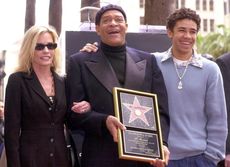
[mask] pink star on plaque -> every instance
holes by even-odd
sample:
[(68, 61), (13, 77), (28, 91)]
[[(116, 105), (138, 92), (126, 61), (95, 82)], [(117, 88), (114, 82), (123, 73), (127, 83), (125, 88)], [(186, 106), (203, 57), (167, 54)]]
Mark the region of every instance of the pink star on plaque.
[(123, 103), (125, 106), (126, 107), (131, 111), (130, 115), (129, 122), (130, 123), (134, 121), (139, 118), (140, 119), (147, 125), (149, 126), (149, 124), (146, 118), (145, 113), (152, 109), (151, 107), (141, 106), (137, 97), (135, 95), (134, 99), (133, 104)]

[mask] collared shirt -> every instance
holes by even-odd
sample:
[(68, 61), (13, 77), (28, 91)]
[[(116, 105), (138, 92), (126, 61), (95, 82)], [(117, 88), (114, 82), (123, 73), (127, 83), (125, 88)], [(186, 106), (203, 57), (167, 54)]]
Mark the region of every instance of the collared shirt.
[[(170, 160), (177, 160), (197, 155), (204, 154), (215, 163), (224, 158), (225, 154), (225, 143), (227, 135), (227, 125), (226, 106), (222, 76), (220, 70), (216, 63), (193, 52), (192, 58), (187, 66), (181, 66), (177, 68), (174, 63), (171, 48), (165, 52), (152, 54), (156, 56), (157, 62), (162, 72), (164, 78), (168, 96), (170, 123), (170, 128), (168, 142), (170, 153)], [(178, 76), (177, 71), (183, 75)], [(187, 68), (185, 73), (185, 68)]]
[[(193, 49), (193, 54), (191, 59), (189, 63), (194, 66), (201, 68), (203, 67), (202, 56), (198, 54), (197, 55)], [(164, 51), (163, 57), (162, 55), (161, 62), (167, 61), (166, 60), (171, 58), (173, 57), (172, 52), (172, 48), (169, 48), (165, 53)], [(153, 54), (155, 54), (154, 52)]]

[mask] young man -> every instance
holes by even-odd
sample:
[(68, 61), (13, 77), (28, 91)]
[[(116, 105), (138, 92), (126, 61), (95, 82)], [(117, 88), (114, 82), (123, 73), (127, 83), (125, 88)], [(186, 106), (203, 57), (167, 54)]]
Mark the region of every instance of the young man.
[[(71, 111), (70, 117), (69, 121), (73, 128), (80, 128), (84, 130), (85, 136), (82, 151), (82, 159), (81, 163), (82, 167), (143, 167), (148, 166), (151, 164), (119, 159), (118, 155), (117, 136), (117, 129), (125, 130), (124, 126), (114, 115), (114, 108), (112, 92), (113, 87), (119, 87), (148, 92), (155, 93), (158, 97), (160, 116), (164, 142), (166, 145), (169, 127), (168, 107), (167, 94), (162, 74), (158, 66), (155, 58), (149, 54), (126, 46), (126, 40), (127, 22), (126, 15), (121, 7), (114, 5), (109, 5), (101, 8), (96, 15), (96, 30), (101, 39), (99, 51), (95, 53), (80, 52), (70, 57), (68, 66), (67, 77), (67, 97), (70, 110), (74, 101), (79, 101), (84, 100), (90, 102), (92, 110), (82, 114), (78, 114)], [(167, 147), (164, 147), (165, 151), (165, 162), (158, 160), (150, 162), (157, 167), (163, 167), (168, 160), (169, 154)]]
[(222, 73), (224, 83), (224, 87), (226, 100), (227, 109), (228, 121), (228, 135), (226, 143), (226, 152), (225, 163), (225, 167), (230, 167), (230, 53), (227, 53), (221, 56), (216, 59), (216, 62), (219, 66)]
[(172, 47), (166, 52), (157, 54), (156, 58), (164, 77), (167, 90), (169, 103), (170, 129), (168, 141), (170, 153), (169, 167), (215, 167), (218, 161), (224, 158), (225, 150), (225, 144), (227, 133), (226, 105), (225, 101), (222, 77), (219, 69), (215, 62), (211, 61), (196, 54), (193, 48), (195, 43), (200, 26), (200, 17), (194, 11), (187, 8), (181, 8), (169, 16), (166, 24), (168, 36), (172, 42)]
[[(156, 56), (158, 64), (163, 74), (167, 90), (168, 95), (170, 122), (170, 129), (168, 142), (170, 153), (170, 158), (168, 167), (215, 167), (217, 163), (224, 158), (225, 150), (225, 144), (227, 133), (226, 105), (225, 101), (222, 77), (219, 69), (215, 62), (209, 60), (195, 53), (193, 47), (195, 43), (200, 26), (200, 17), (193, 10), (186, 8), (181, 8), (170, 15), (167, 19), (167, 33), (172, 42), (172, 46), (168, 51), (161, 53), (154, 53)], [(95, 52), (97, 48), (93, 45), (89, 45), (83, 48), (87, 52), (91, 51)]]

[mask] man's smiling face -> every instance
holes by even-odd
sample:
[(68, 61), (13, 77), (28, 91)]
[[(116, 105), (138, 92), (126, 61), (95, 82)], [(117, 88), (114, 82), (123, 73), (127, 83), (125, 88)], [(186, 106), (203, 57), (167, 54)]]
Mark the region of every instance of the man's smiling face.
[(102, 42), (108, 45), (113, 46), (120, 46), (124, 44), (125, 44), (125, 40), (127, 28), (127, 24), (124, 17), (120, 11), (116, 10), (109, 10), (102, 15), (100, 22), (100, 24), (96, 26), (96, 29), (97, 33), (101, 38)]

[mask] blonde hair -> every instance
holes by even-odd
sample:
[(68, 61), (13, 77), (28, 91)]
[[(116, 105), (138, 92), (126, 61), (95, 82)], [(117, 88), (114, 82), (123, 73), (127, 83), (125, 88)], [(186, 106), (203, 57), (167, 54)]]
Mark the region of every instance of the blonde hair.
[[(58, 43), (58, 36), (56, 30), (51, 26), (32, 26), (31, 28), (27, 30), (24, 36), (19, 53), (19, 63), (17, 68), (16, 71), (21, 72), (26, 72), (30, 74), (32, 70), (32, 61), (34, 57), (35, 47), (38, 39), (40, 35), (47, 32), (50, 33), (53, 39), (53, 42)], [(51, 70), (56, 71), (60, 68), (60, 57), (61, 59), (60, 49), (57, 47), (54, 51), (54, 56), (52, 65)]]

